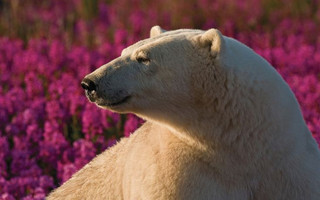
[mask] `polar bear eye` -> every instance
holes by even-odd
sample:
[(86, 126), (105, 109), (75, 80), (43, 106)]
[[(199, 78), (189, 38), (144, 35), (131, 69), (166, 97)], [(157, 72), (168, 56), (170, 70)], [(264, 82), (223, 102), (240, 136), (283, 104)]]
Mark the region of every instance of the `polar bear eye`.
[(148, 58), (139, 56), (139, 57), (136, 58), (137, 62), (141, 63), (145, 63), (146, 64), (150, 62), (150, 59)]
[(137, 57), (136, 60), (140, 63), (148, 63), (150, 60), (148, 58), (142, 57)]

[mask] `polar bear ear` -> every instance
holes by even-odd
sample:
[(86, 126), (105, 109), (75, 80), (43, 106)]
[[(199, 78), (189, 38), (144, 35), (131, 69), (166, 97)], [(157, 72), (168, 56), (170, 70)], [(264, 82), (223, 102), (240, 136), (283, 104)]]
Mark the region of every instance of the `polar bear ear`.
[(153, 26), (150, 31), (150, 38), (156, 37), (157, 36), (164, 32), (166, 32), (166, 30), (162, 29), (160, 26), (156, 25), (157, 26)]
[(224, 50), (225, 42), (223, 36), (219, 30), (215, 29), (209, 29), (200, 36), (199, 41), (201, 47), (208, 47), (210, 50), (212, 56), (215, 57)]

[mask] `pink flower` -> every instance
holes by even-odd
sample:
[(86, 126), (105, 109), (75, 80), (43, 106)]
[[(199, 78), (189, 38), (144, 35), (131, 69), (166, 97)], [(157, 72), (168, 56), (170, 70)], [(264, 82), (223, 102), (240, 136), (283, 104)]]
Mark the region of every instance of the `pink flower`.
[[(37, 4), (32, 1), (19, 4), (14, 15), (8, 10), (11, 20), (0, 20), (2, 29), (0, 39), (0, 199), (42, 199), (60, 181), (65, 181), (77, 170), (87, 163), (97, 154), (116, 143), (121, 136), (127, 137), (139, 127), (142, 121), (133, 115), (122, 116), (99, 108), (88, 102), (80, 85), (82, 78), (93, 70), (119, 56), (122, 50), (131, 44), (149, 35), (150, 27), (156, 23), (166, 29), (185, 28), (218, 28), (225, 35), (232, 36), (248, 45), (270, 62), (281, 74), (293, 90), (301, 106), (306, 122), (315, 139), (320, 143), (320, 104), (320, 58), (320, 41), (318, 37), (320, 29), (315, 19), (320, 19), (320, 8), (313, 3), (301, 3), (302, 10), (294, 10), (296, 6), (286, 6), (281, 2), (274, 5), (273, 1), (250, 0), (245, 2), (233, 0), (217, 1), (201, 0), (194, 4), (183, 4), (173, 1), (158, 2), (135, 0), (128, 6), (125, 0), (98, 3), (98, 8), (91, 9), (80, 0), (62, 1), (45, 0)], [(92, 18), (88, 19), (83, 13), (92, 12)], [(6, 17), (1, 12), (0, 17)], [(173, 9), (168, 11), (167, 6)]]
[(75, 165), (70, 163), (71, 164), (61, 164), (59, 161), (58, 164), (58, 176), (61, 182), (62, 183), (66, 181), (78, 170)]
[(15, 200), (15, 198), (11, 195), (9, 193), (5, 193), (1, 195), (0, 198), (2, 200)]
[(124, 128), (124, 136), (129, 137), (129, 135), (135, 131), (142, 123), (142, 120), (133, 115), (129, 114), (128, 116), (127, 114), (127, 118)]

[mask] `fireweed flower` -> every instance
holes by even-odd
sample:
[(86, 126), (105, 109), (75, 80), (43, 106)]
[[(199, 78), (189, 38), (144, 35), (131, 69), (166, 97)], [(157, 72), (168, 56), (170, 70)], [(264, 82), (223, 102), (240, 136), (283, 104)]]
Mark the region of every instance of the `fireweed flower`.
[[(80, 85), (81, 78), (98, 67), (118, 56), (124, 48), (149, 34), (150, 25), (159, 24), (166, 28), (171, 29), (182, 27), (199, 28), (207, 28), (217, 27), (226, 35), (233, 37), (248, 45), (270, 62), (289, 84), (298, 99), (308, 126), (316, 140), (320, 143), (320, 62), (320, 41), (317, 37), (320, 29), (314, 19), (320, 19), (320, 5), (305, 4), (314, 7), (300, 11), (287, 6), (277, 8), (272, 5), (272, 1), (251, 0), (247, 2), (231, 0), (214, 2), (207, 0), (200, 0), (196, 7), (170, 2), (175, 12), (167, 12), (167, 2), (160, 4), (144, 2), (135, 6), (123, 8), (128, 2), (124, 0), (106, 3), (98, 2), (96, 10), (88, 16), (91, 11), (81, 0), (65, 1), (46, 1), (42, 4), (25, 3), (12, 19), (21, 30), (12, 32), (22, 34), (21, 39), (0, 35), (0, 199), (43, 199), (48, 192), (66, 180), (97, 154), (116, 143), (121, 136), (128, 137), (143, 121), (132, 115), (123, 116), (98, 108), (87, 100)], [(0, 20), (0, 26), (6, 30), (5, 20)], [(194, 17), (189, 13), (202, 13)], [(252, 10), (252, 4), (256, 9)]]
[(58, 162), (58, 177), (60, 181), (60, 183), (62, 183), (68, 180), (77, 170), (76, 166), (72, 163), (62, 164), (64, 163)]
[(140, 124), (142, 123), (142, 120), (137, 118), (137, 117), (131, 114), (130, 114), (126, 117), (128, 117), (126, 123), (125, 122), (124, 132), (124, 136), (129, 137), (129, 135), (135, 131), (139, 125)]
[(11, 195), (8, 193), (3, 193), (0, 197), (2, 200), (15, 200), (15, 198)]
[(80, 139), (73, 143), (73, 149), (75, 153), (74, 158), (75, 156), (75, 161), (74, 163), (77, 168), (78, 169), (80, 169), (82, 167), (92, 159), (96, 154), (96, 150), (92, 142), (88, 141), (84, 139)]
[(7, 165), (6, 161), (9, 159), (10, 153), (9, 143), (7, 138), (6, 136), (2, 136), (1, 138), (0, 136), (0, 177), (7, 177)]

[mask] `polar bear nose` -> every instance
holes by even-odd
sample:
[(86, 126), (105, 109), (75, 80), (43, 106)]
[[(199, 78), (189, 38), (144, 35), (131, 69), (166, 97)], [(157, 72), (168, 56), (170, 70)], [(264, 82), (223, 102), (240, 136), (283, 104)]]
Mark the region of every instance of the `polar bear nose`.
[(94, 91), (96, 91), (96, 84), (91, 80), (87, 78), (84, 78), (81, 83), (82, 88), (86, 90), (90, 93)]

